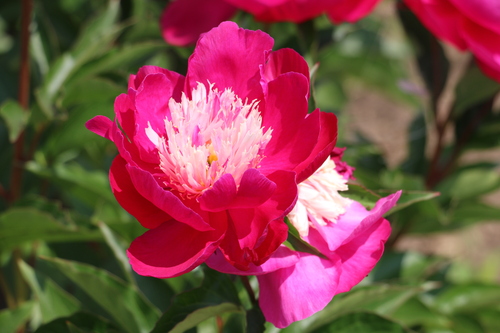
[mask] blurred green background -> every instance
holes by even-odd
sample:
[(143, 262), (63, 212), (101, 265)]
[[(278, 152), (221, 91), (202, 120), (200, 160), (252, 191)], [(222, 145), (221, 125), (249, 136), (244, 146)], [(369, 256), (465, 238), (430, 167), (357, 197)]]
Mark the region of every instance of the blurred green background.
[[(264, 321), (258, 308), (253, 307), (239, 279), (201, 268), (178, 278), (163, 280), (141, 277), (131, 271), (124, 250), (144, 229), (117, 204), (109, 188), (107, 173), (116, 150), (112, 143), (86, 130), (83, 124), (97, 114), (113, 118), (113, 100), (126, 90), (128, 76), (145, 64), (156, 65), (184, 74), (192, 48), (177, 48), (164, 43), (157, 23), (167, 0), (34, 0), (29, 32), (29, 61), (21, 61), (22, 2), (0, 0), (0, 332), (245, 332), (279, 331)], [(403, 188), (403, 198), (388, 217), (394, 230), (383, 258), (371, 274), (354, 291), (336, 296), (326, 310), (281, 331), (288, 332), (401, 332), (449, 333), (500, 332), (500, 151), (500, 107), (498, 101), (499, 84), (485, 77), (473, 63), (472, 57), (440, 44), (399, 1), (382, 1), (373, 14), (355, 24), (332, 25), (324, 16), (299, 25), (284, 23), (263, 26), (248, 14), (239, 12), (234, 19), (242, 28), (266, 30), (275, 40), (275, 48), (292, 47), (302, 54), (311, 66), (313, 87), (310, 106), (339, 116), (339, 146), (348, 146), (344, 159), (357, 169), (348, 195), (369, 207), (381, 196)], [(28, 82), (20, 79), (28, 63), (30, 68)], [(19, 96), (28, 91), (29, 103)]]

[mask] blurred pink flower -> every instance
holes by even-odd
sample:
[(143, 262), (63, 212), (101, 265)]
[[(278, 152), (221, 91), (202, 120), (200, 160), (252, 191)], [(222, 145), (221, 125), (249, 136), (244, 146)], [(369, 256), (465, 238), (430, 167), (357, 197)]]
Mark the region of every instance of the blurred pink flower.
[(280, 329), (298, 320), (304, 319), (323, 309), (336, 294), (348, 291), (357, 284), (371, 271), (382, 255), (385, 243), (391, 232), (390, 223), (382, 216), (395, 205), (400, 195), (400, 191), (378, 201), (372, 210), (368, 211), (358, 202), (342, 197), (338, 192), (347, 189), (345, 178), (336, 171), (336, 162), (329, 158), (313, 175), (299, 185), (299, 193), (296, 206), (288, 216), (291, 222), (299, 231), (301, 238), (320, 251), (326, 258), (307, 253), (293, 251), (284, 246), (280, 247), (267, 262), (260, 266), (252, 265), (248, 271), (239, 271), (229, 264), (217, 250), (206, 262), (212, 268), (226, 273), (242, 275), (257, 275), (260, 289), (259, 296), (259, 303), (266, 319)]
[(336, 23), (357, 21), (368, 14), (380, 0), (175, 0), (166, 7), (162, 15), (160, 23), (164, 38), (168, 43), (179, 46), (184, 46), (195, 43), (201, 33), (205, 32), (216, 26), (221, 22), (229, 19), (240, 9), (250, 13), (255, 16), (256, 20), (269, 23), (285, 21), (300, 23), (326, 13), (331, 21)]
[(189, 61), (186, 76), (158, 67), (146, 66), (130, 77), (128, 92), (117, 97), (115, 104), (115, 121), (99, 115), (86, 124), (90, 130), (114, 142), (120, 152), (111, 165), (110, 180), (112, 190), (118, 202), (144, 226), (150, 230), (133, 241), (128, 251), (130, 261), (136, 273), (162, 278), (175, 277), (190, 271), (206, 260), (216, 249), (225, 260), (239, 270), (247, 270), (253, 265), (262, 265), (287, 238), (287, 226), (282, 220), (296, 201), (298, 183), (307, 178), (322, 164), (334, 147), (337, 131), (335, 115), (316, 111), (308, 115), (309, 76), (308, 67), (303, 58), (290, 48), (272, 52), (273, 39), (263, 32), (245, 30), (230, 22), (226, 22), (201, 37)]
[(497, 0), (404, 0), (406, 4), (417, 16), (428, 29), (439, 38), (452, 44), (461, 50), (469, 50), (473, 53), (477, 60), (479, 65), (485, 74), (500, 82), (500, 2)]

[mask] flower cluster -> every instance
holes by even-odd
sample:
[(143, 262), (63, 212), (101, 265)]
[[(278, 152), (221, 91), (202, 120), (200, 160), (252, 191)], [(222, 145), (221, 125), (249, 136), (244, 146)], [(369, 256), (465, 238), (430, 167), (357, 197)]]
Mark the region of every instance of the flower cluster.
[[(118, 96), (115, 102), (115, 121), (99, 115), (86, 124), (90, 130), (114, 142), (119, 152), (110, 169), (110, 184), (117, 201), (145, 227), (149, 230), (133, 241), (127, 253), (133, 268), (139, 274), (161, 278), (175, 277), (188, 272), (204, 262), (212, 268), (226, 273), (257, 276), (260, 284), (260, 305), (267, 320), (279, 327), (285, 327), (322, 309), (335, 294), (349, 290), (371, 270), (380, 257), (390, 232), (390, 225), (382, 216), (396, 203), (399, 193), (383, 199), (369, 212), (357, 202), (342, 197), (338, 192), (347, 189), (346, 181), (352, 176), (352, 168), (341, 161), (342, 150), (334, 149), (337, 136), (337, 121), (334, 115), (317, 110), (308, 114), (309, 80), (308, 66), (302, 57), (291, 49), (272, 51), (273, 39), (263, 32), (244, 30), (229, 21), (201, 36), (189, 61), (186, 76), (154, 66), (146, 66), (130, 77), (127, 93)], [(283, 245), (288, 236), (287, 215), (303, 240), (320, 251), (322, 256), (292, 250)]]
[(405, 0), (406, 5), (412, 10), (429, 30), (439, 38), (452, 44), (460, 50), (470, 50), (476, 58), (479, 65), (485, 74), (500, 82), (500, 3), (496, 0)]
[(238, 9), (251, 13), (258, 21), (271, 23), (285, 21), (300, 23), (326, 13), (333, 23), (357, 21), (368, 14), (380, 0), (277, 0), (273, 1), (265, 0), (176, 0), (167, 6), (162, 14), (161, 25), (164, 38), (170, 44), (184, 46), (195, 43), (201, 34), (216, 26), (223, 21), (230, 19)]

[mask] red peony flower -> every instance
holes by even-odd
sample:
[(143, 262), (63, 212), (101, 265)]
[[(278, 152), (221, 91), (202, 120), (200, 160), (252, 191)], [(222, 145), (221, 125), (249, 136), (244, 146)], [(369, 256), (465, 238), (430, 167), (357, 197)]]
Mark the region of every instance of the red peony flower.
[(429, 30), (439, 38), (452, 44), (461, 50), (469, 50), (473, 53), (477, 60), (479, 65), (485, 74), (500, 82), (500, 2), (497, 0), (404, 0), (407, 5), (418, 17)]
[(164, 38), (168, 43), (179, 46), (184, 46), (195, 43), (199, 36), (221, 22), (229, 19), (240, 9), (250, 13), (255, 16), (256, 20), (269, 23), (285, 21), (300, 23), (314, 18), (323, 14), (327, 14), (331, 21), (335, 23), (356, 21), (367, 15), (380, 0), (175, 0), (165, 8), (160, 23)]
[(218, 250), (206, 262), (212, 268), (226, 273), (242, 275), (257, 275), (259, 283), (259, 303), (267, 321), (280, 328), (286, 327), (293, 322), (303, 319), (323, 309), (336, 294), (348, 291), (357, 284), (371, 271), (382, 255), (385, 243), (390, 235), (391, 229), (389, 222), (383, 218), (384, 214), (395, 205), (400, 195), (400, 191), (379, 200), (372, 210), (368, 211), (358, 202), (342, 197), (339, 191), (347, 190), (347, 178), (337, 170), (337, 159), (341, 152), (337, 151), (332, 159), (328, 159), (315, 173), (299, 185), (298, 201), (288, 217), (299, 233), (302, 239), (320, 251), (325, 257), (303, 252), (293, 251), (282, 245), (267, 262), (260, 266), (252, 265), (248, 271), (240, 271), (231, 266)]
[(217, 250), (233, 268), (244, 271), (265, 263), (287, 238), (287, 225), (281, 220), (292, 209), (297, 197), (297, 184), (308, 177), (327, 159), (335, 143), (337, 132), (335, 115), (316, 111), (308, 115), (309, 74), (307, 65), (301, 56), (289, 48), (272, 52), (273, 39), (263, 32), (245, 30), (230, 22), (226, 22), (201, 37), (189, 61), (186, 77), (166, 69), (150, 66), (142, 67), (137, 74), (130, 77), (128, 92), (117, 97), (115, 104), (115, 121), (99, 115), (86, 123), (88, 129), (114, 142), (119, 153), (111, 165), (110, 184), (117, 201), (145, 227), (151, 229), (133, 241), (128, 251), (130, 263), (138, 274), (162, 278), (175, 277), (190, 271), (202, 263)]

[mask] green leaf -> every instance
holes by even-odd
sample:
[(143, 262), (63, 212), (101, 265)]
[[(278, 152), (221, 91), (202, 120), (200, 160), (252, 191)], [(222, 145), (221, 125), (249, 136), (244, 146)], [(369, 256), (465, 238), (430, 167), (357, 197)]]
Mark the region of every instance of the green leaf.
[(475, 167), (468, 167), (470, 168), (465, 168), (457, 172), (438, 185), (437, 189), (445, 196), (455, 199), (460, 200), (470, 199), (493, 191), (500, 187), (500, 174), (495, 170), (491, 168)]
[(69, 317), (59, 318), (51, 322), (41, 326), (34, 333), (71, 333), (78, 332), (107, 333), (119, 333), (123, 332), (114, 325), (106, 320), (94, 314), (83, 312), (79, 312)]
[(260, 308), (257, 304), (251, 308), (252, 309), (246, 311), (246, 333), (261, 333), (265, 332), (265, 323), (266, 321), (264, 316)]
[(496, 285), (471, 284), (467, 285), (452, 286), (436, 297), (433, 307), (442, 313), (446, 314), (471, 313), (479, 311), (487, 307), (494, 306), (500, 306), (500, 286)]
[(317, 249), (313, 246), (301, 239), (300, 235), (294, 225), (289, 221), (288, 217), (285, 217), (285, 221), (289, 229), (288, 234), (287, 241), (291, 248), (297, 251), (308, 253), (312, 254), (324, 259), (329, 259)]
[(0, 311), (0, 326), (2, 329), (2, 333), (14, 333), (19, 332), (19, 328), (27, 321), (28, 321), (34, 309), (35, 303), (31, 301), (22, 303), (18, 308), (12, 309), (5, 309)]
[(16, 101), (10, 100), (6, 100), (0, 107), (0, 115), (4, 120), (7, 126), (9, 133), (9, 141), (12, 143), (16, 141), (25, 128), (28, 122), (29, 116), (28, 111), (23, 108)]
[[(439, 192), (423, 191), (403, 191), (396, 205), (385, 215), (389, 215), (395, 212), (417, 203), (424, 201), (431, 200), (439, 196), (440, 194)], [(393, 191), (379, 190), (376, 194), (387, 195), (393, 193)]]
[(40, 273), (36, 272), (27, 264), (22, 260), (19, 265), (21, 271), (24, 278), (30, 287), (39, 303), (42, 317), (44, 323), (48, 322), (59, 317), (68, 316), (81, 309), (81, 304), (75, 298), (65, 291), (51, 280)]
[(409, 300), (396, 310), (395, 312), (391, 314), (391, 318), (407, 326), (422, 325), (426, 327), (434, 327), (445, 328), (451, 326), (450, 320), (445, 316), (434, 311), (429, 308), (416, 297)]
[(475, 66), (468, 69), (468, 70), (464, 76), (457, 85), (455, 94), (456, 98), (453, 112), (456, 117), (462, 114), (466, 110), (482, 101), (487, 100), (500, 91), (500, 84), (484, 75), (480, 69), (476, 66)]
[(201, 322), (211, 317), (223, 314), (229, 312), (239, 312), (243, 311), (233, 283), (226, 274), (222, 274), (209, 269), (205, 269), (205, 278), (201, 287), (179, 294), (173, 299), (172, 304), (162, 316), (154, 328), (150, 333), (183, 332), (190, 328), (194, 327)]
[(309, 331), (325, 325), (333, 319), (348, 313), (364, 310), (372, 311), (381, 315), (387, 315), (392, 313), (408, 300), (422, 291), (432, 289), (433, 285), (412, 286), (380, 285), (365, 287), (361, 287), (346, 294), (342, 297), (337, 296), (325, 309), (315, 315), (311, 320), (311, 324), (308, 329)]
[(348, 186), (350, 190), (342, 192), (342, 196), (349, 198), (358, 202), (368, 209), (372, 209), (375, 205), (377, 201), (382, 197), (373, 191), (370, 190), (361, 185), (357, 184), (353, 184), (349, 183)]
[(378, 315), (370, 313), (360, 312), (362, 313), (354, 313), (345, 315), (334, 320), (329, 324), (312, 331), (314, 333), (330, 332), (341, 333), (402, 333), (409, 332), (404, 327), (397, 323), (389, 320)]
[(74, 226), (64, 225), (53, 218), (49, 215), (32, 208), (13, 208), (0, 215), (0, 251), (11, 249), (23, 243), (38, 240), (43, 240), (49, 242), (63, 242), (100, 240), (101, 237), (99, 233)]
[(143, 297), (138, 290), (105, 270), (88, 265), (70, 261), (52, 258), (41, 258), (51, 267), (59, 271), (76, 284), (113, 317), (117, 325), (121, 326), (126, 331), (132, 333), (143, 333), (148, 332), (153, 326), (159, 315), (159, 311)]
[(469, 225), (480, 222), (491, 221), (497, 221), (500, 216), (500, 208), (494, 207), (477, 201), (471, 198), (467, 200), (461, 201), (452, 211), (452, 215), (451, 219), (453, 224), (460, 225)]

